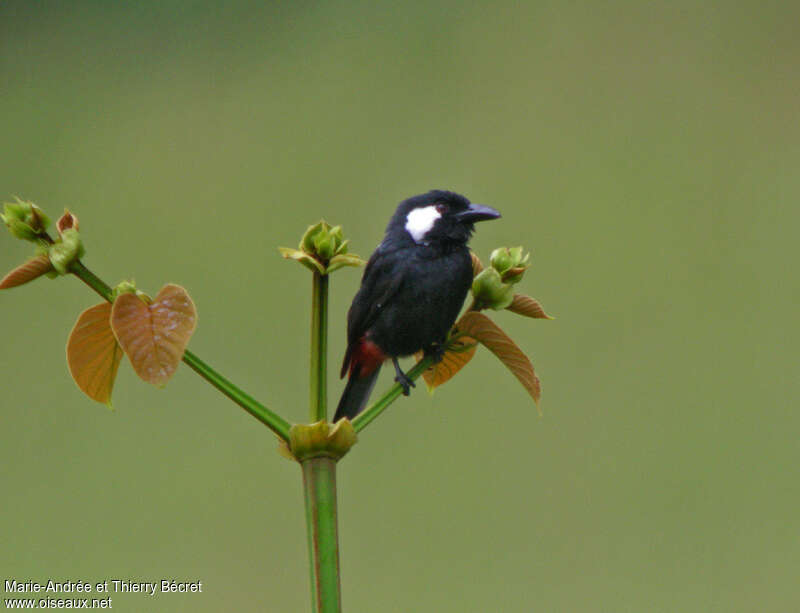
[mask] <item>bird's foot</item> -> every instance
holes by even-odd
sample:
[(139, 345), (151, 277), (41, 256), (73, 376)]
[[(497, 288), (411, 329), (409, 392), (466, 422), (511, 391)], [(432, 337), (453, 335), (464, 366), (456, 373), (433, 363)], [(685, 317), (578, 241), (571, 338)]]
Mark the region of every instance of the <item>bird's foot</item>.
[(441, 362), (446, 352), (445, 343), (434, 343), (424, 349), (424, 357), (431, 357), (434, 365)]
[(396, 376), (394, 380), (401, 385), (403, 391), (402, 392), (404, 396), (410, 396), (410, 387), (416, 387), (414, 382), (408, 376), (403, 373), (401, 373)]
[(404, 396), (410, 396), (410, 387), (416, 387), (414, 381), (411, 379), (402, 371), (396, 358), (392, 358), (393, 364), (395, 368), (396, 373), (395, 382), (399, 383), (402, 388), (402, 392)]

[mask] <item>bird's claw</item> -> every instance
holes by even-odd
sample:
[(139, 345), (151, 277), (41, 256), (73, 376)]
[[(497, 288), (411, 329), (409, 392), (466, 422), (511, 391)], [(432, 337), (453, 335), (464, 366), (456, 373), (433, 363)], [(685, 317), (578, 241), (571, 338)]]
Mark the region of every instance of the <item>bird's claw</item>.
[(431, 357), (433, 364), (437, 364), (441, 362), (446, 352), (445, 343), (435, 343), (425, 348), (424, 353), (424, 357)]
[(401, 385), (403, 396), (410, 396), (410, 388), (416, 386), (413, 380), (403, 373), (398, 373), (394, 380)]

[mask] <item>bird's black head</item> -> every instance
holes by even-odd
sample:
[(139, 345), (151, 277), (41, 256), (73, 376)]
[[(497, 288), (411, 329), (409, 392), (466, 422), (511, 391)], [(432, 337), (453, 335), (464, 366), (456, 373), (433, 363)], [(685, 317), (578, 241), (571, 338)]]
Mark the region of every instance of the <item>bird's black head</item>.
[(412, 197), (400, 203), (387, 228), (387, 236), (402, 236), (420, 244), (466, 244), (474, 230), (474, 222), (499, 218), (501, 213), (490, 207), (471, 203), (466, 197), (449, 191), (439, 190), (432, 190), (426, 193)]

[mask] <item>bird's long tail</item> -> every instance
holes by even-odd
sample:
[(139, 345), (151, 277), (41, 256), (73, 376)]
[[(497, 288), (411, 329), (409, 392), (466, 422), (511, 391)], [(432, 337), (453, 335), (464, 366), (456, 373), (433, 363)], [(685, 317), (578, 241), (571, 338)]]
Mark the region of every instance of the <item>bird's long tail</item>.
[(361, 368), (355, 368), (351, 371), (343, 393), (338, 404), (334, 419), (335, 422), (344, 417), (352, 419), (364, 409), (377, 380), (380, 369), (380, 365), (378, 365), (367, 374), (361, 377)]

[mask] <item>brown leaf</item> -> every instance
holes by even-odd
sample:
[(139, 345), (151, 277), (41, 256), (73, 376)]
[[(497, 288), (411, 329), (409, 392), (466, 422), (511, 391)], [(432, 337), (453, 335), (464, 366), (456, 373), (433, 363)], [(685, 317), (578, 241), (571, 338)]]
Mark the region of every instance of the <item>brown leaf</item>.
[(146, 304), (135, 293), (126, 293), (118, 296), (114, 303), (111, 314), (111, 325), (116, 337), (140, 378), (157, 386), (163, 386), (174, 374), (196, 325), (197, 317), (195, 307), (188, 293), (180, 286), (169, 284), (163, 287), (150, 305)]
[(104, 302), (87, 309), (81, 313), (68, 338), (66, 350), (69, 369), (74, 380), (80, 389), (92, 399), (111, 406), (111, 395), (117, 372), (123, 353), (114, 335), (110, 325), (110, 319), (112, 307), (110, 303)]
[(515, 313), (534, 318), (554, 319), (554, 318), (545, 313), (540, 303), (532, 297), (515, 293), (512, 304), (505, 308)]
[(491, 319), (479, 312), (469, 311), (463, 315), (456, 325), (459, 331), (463, 332), (475, 339), (492, 351), (519, 380), (532, 397), (538, 406), (541, 395), (541, 386), (538, 378), (529, 359), (512, 340)]
[(474, 252), (470, 251), (471, 260), (472, 262), (473, 278), (479, 274), (483, 270), (484, 266), (479, 258)]
[(8, 273), (0, 282), (0, 289), (7, 289), (22, 285), (39, 277), (53, 270), (50, 260), (47, 255), (40, 255), (30, 259), (26, 262)]
[[(445, 353), (442, 360), (438, 363), (431, 366), (423, 372), (423, 376), (430, 391), (442, 385), (458, 373), (473, 357), (477, 348), (477, 343), (474, 339), (464, 336), (456, 340), (451, 347)], [(420, 352), (416, 354), (417, 362), (422, 359), (424, 353)]]

